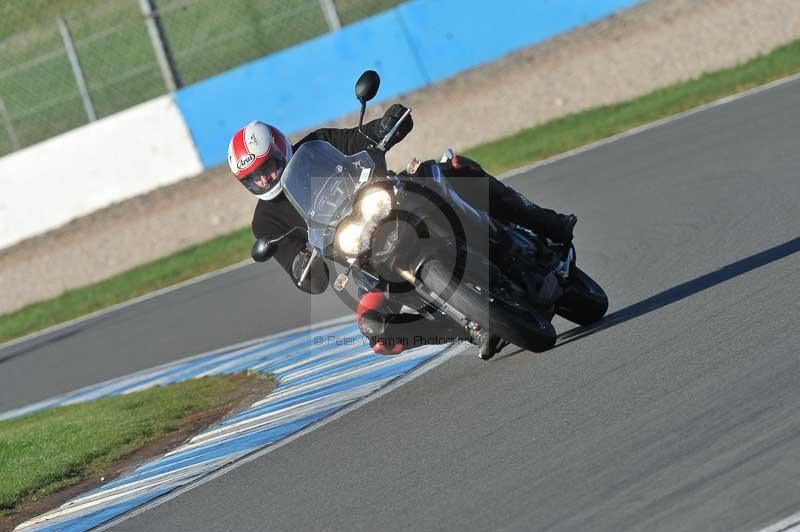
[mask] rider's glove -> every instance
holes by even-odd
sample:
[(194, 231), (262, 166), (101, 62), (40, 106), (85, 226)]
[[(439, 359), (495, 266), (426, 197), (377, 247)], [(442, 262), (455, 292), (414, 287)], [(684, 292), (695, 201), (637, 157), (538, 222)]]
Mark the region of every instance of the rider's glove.
[(461, 155), (454, 155), (452, 159), (449, 160), (450, 167), (453, 174), (459, 177), (479, 177), (488, 175), (483, 169), (478, 162)]
[[(381, 140), (394, 126), (407, 110), (406, 107), (400, 104), (393, 104), (384, 114), (380, 121), (380, 126), (378, 132), (378, 140)], [(413, 120), (409, 114), (401, 124), (393, 136), (387, 143), (387, 149), (402, 141), (405, 137), (413, 128)]]

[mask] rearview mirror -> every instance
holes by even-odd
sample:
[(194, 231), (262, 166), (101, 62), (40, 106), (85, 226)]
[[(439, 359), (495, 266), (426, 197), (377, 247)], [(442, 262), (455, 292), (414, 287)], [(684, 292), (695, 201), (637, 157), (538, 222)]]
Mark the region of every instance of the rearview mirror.
[(251, 255), (254, 261), (259, 262), (264, 262), (270, 259), (274, 255), (277, 250), (277, 244), (270, 240), (268, 240), (262, 237), (257, 240), (252, 247), (251, 251)]
[(368, 101), (374, 98), (378, 91), (380, 84), (380, 78), (377, 72), (373, 70), (367, 70), (358, 79), (355, 86), (355, 94), (358, 100), (363, 106)]

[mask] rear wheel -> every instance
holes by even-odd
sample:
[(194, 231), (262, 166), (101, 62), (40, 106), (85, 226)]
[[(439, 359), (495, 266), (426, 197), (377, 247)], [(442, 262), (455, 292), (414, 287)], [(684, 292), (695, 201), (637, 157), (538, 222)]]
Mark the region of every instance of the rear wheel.
[(511, 305), (497, 298), (492, 298), (483, 287), (488, 287), (487, 283), (472, 282), (467, 275), (458, 282), (452, 282), (452, 269), (445, 266), (438, 260), (431, 260), (422, 266), (419, 276), (426, 288), (435, 294), (450, 295), (445, 299), (448, 303), (489, 332), (511, 343), (528, 350), (540, 352), (553, 347), (557, 335), (551, 323), (536, 312)]
[(564, 290), (564, 294), (558, 301), (555, 310), (557, 314), (570, 321), (583, 326), (589, 325), (602, 319), (608, 308), (608, 299), (603, 289), (583, 271), (576, 267), (570, 283)]

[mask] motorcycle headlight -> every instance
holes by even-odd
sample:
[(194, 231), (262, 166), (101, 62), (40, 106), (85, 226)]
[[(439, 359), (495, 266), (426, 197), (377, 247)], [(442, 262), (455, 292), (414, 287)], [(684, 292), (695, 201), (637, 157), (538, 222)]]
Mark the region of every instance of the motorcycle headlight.
[(352, 256), (356, 256), (366, 249), (367, 244), (362, 237), (365, 228), (362, 224), (350, 222), (339, 227), (336, 234), (336, 239), (338, 247), (345, 255)]
[(358, 204), (358, 210), (365, 220), (380, 220), (386, 218), (390, 213), (392, 209), (392, 197), (390, 193), (382, 188), (376, 187), (367, 190), (362, 194)]

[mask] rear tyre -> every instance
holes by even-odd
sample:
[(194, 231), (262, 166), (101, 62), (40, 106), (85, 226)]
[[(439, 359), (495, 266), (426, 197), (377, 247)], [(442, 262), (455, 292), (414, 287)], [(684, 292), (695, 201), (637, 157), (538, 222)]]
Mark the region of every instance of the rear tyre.
[[(480, 290), (466, 277), (450, 288), (452, 291), (446, 301), (490, 333), (527, 350), (538, 352), (544, 351), (554, 346), (557, 335), (551, 323), (534, 311), (523, 311), (496, 298), (490, 299), (484, 290)], [(437, 260), (431, 260), (422, 266), (419, 276), (426, 288), (435, 294), (447, 294), (453, 271)], [(489, 285), (479, 282), (477, 286), (484, 287)]]
[(571, 283), (565, 289), (564, 294), (557, 303), (555, 311), (560, 316), (579, 325), (585, 326), (593, 324), (603, 318), (608, 308), (608, 300), (604, 291), (598, 284), (579, 268), (575, 268)]

